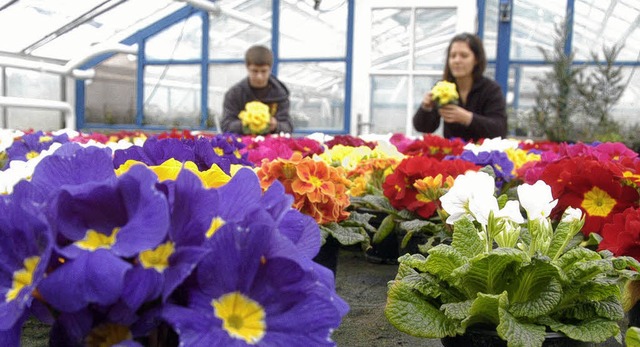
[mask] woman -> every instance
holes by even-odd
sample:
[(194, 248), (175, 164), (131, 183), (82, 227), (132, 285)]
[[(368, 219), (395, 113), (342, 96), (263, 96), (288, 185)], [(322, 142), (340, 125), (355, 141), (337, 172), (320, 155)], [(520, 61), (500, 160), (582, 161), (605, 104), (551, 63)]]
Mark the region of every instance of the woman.
[(507, 131), (507, 124), (506, 103), (500, 87), (496, 82), (483, 76), (487, 62), (481, 40), (474, 34), (464, 33), (455, 36), (451, 41), (447, 50), (447, 58), (443, 76), (444, 80), (455, 83), (460, 98), (458, 105), (449, 104), (436, 109), (431, 92), (426, 93), (420, 107), (416, 112), (413, 118), (413, 124), (416, 130), (428, 133), (434, 132), (439, 126), (441, 117), (444, 122), (444, 137), (448, 138), (457, 137), (469, 141), (476, 141), (482, 138), (506, 137)]

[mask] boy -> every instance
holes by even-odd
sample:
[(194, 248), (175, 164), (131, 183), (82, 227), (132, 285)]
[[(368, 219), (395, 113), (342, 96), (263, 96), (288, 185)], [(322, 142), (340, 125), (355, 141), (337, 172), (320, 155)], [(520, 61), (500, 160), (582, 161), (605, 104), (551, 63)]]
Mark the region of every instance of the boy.
[(271, 74), (273, 62), (273, 55), (270, 49), (261, 45), (254, 45), (245, 52), (245, 65), (249, 75), (234, 85), (225, 93), (223, 105), (223, 118), (221, 124), (222, 131), (243, 134), (243, 128), (242, 123), (238, 116), (248, 102), (259, 101), (267, 105), (271, 115), (268, 133), (290, 133), (294, 130), (289, 113), (290, 104), (289, 99), (289, 92), (284, 84)]

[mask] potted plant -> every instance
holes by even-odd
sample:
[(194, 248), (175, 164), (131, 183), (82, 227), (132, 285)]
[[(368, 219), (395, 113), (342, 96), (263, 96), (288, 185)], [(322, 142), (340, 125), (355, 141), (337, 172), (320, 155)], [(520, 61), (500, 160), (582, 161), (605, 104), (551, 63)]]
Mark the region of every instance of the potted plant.
[[(546, 339), (554, 334), (573, 341), (602, 342), (613, 336), (621, 337), (618, 321), (624, 316), (621, 300), (621, 289), (626, 279), (636, 277), (637, 273), (628, 267), (638, 268), (639, 263), (630, 257), (614, 257), (610, 251), (597, 252), (582, 246), (580, 231), (584, 222), (581, 210), (568, 207), (559, 223), (552, 223), (549, 214), (558, 202), (552, 198), (550, 187), (542, 181), (517, 186), (518, 200), (508, 200), (505, 195), (495, 198), (494, 179), (486, 173), (470, 171), (457, 177), (452, 187), (440, 200), (444, 211), (448, 216), (446, 222), (454, 226), (451, 244), (441, 244), (430, 249), (426, 257), (421, 254), (401, 256), (397, 276), (389, 285), (385, 315), (396, 328), (411, 335), (428, 338), (441, 338), (444, 345), (450, 345), (450, 339), (463, 338), (482, 327), (510, 346), (542, 346)], [(457, 345), (471, 346), (474, 339), (469, 339)], [(520, 206), (526, 211), (526, 221), (521, 212)]]

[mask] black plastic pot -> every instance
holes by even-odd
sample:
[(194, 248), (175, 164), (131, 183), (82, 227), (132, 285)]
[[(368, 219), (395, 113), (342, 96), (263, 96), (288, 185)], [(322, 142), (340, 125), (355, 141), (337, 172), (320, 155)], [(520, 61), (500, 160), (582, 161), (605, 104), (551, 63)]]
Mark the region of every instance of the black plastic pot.
[(317, 263), (326, 267), (332, 271), (335, 277), (337, 269), (337, 265), (339, 253), (340, 245), (339, 241), (334, 238), (330, 236), (326, 240), (325, 244), (321, 246), (319, 253), (312, 259)]
[[(441, 342), (444, 347), (458, 347), (462, 346), (469, 347), (507, 347), (507, 342), (501, 339), (498, 335), (495, 329), (487, 329), (474, 327), (466, 328), (466, 331), (464, 335), (442, 338)], [(547, 332), (545, 339), (542, 346), (545, 347), (591, 347), (596, 345), (590, 342), (585, 342), (573, 340), (563, 334), (554, 332)]]

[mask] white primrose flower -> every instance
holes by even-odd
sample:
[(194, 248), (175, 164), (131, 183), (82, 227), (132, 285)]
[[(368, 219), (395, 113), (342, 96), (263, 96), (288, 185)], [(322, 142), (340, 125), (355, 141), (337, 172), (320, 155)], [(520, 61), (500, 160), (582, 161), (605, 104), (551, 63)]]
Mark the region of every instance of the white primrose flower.
[(564, 212), (561, 222), (571, 223), (573, 222), (580, 221), (582, 218), (582, 210), (578, 208), (568, 207)]
[(23, 132), (10, 129), (0, 129), (0, 152), (3, 152), (13, 144), (15, 138), (23, 135), (24, 133)]
[(482, 144), (467, 143), (464, 147), (465, 150), (469, 150), (476, 154), (483, 152), (487, 152), (498, 151), (503, 152), (509, 149), (515, 149), (519, 148), (519, 141), (514, 139), (503, 139), (500, 137), (489, 139), (485, 139)]
[(517, 187), (517, 191), (520, 203), (527, 213), (527, 218), (532, 221), (535, 220), (539, 220), (548, 218), (552, 210), (557, 204), (559, 200), (553, 200), (553, 198), (550, 186), (543, 181), (539, 180), (534, 185), (527, 184), (523, 184)]
[(493, 177), (484, 172), (468, 171), (465, 173), (455, 178), (452, 188), (440, 198), (442, 206), (449, 216), (446, 221), (448, 224), (452, 224), (464, 217), (474, 220), (475, 218), (470, 210), (470, 200), (475, 199), (479, 201), (490, 201), (489, 197), (493, 197), (495, 190), (495, 181)]
[(491, 212), (493, 212), (495, 218), (499, 209), (497, 200), (493, 194), (489, 195), (474, 194), (469, 198), (468, 209), (470, 214), (481, 224), (487, 226)]
[(504, 207), (495, 213), (495, 218), (505, 218), (517, 224), (521, 224), (525, 222), (525, 221), (520, 211), (520, 205), (518, 201), (514, 200), (510, 200), (506, 202)]

